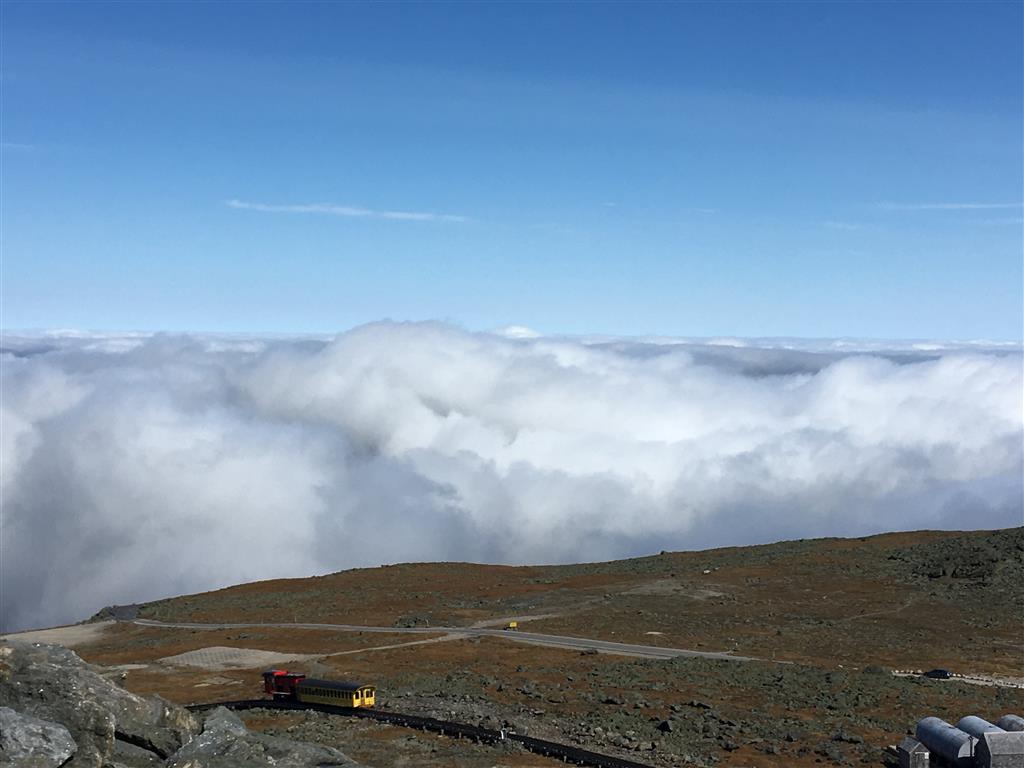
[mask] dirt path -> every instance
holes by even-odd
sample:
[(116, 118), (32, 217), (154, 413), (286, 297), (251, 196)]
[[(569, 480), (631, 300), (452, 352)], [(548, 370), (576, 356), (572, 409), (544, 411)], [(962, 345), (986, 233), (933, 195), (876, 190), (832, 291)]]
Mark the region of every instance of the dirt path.
[(440, 637), (394, 644), (379, 646), (375, 646), (350, 650), (327, 654), (323, 655), (322, 658), (363, 653), (367, 652), (430, 644), (466, 639), (468, 636), (464, 634), (458, 634), (452, 633)]
[(894, 608), (879, 610), (850, 616), (836, 620), (837, 623), (842, 622), (846, 622), (875, 616), (893, 614), (898, 614), (915, 603), (917, 599), (911, 598), (902, 604)]
[[(1024, 689), (1024, 677), (1011, 677), (977, 674), (963, 674), (955, 673), (948, 680), (961, 682), (975, 685), (1008, 688)], [(922, 676), (922, 671), (907, 671), (895, 670), (892, 674), (896, 677), (918, 678)], [(932, 682), (941, 684), (947, 681), (939, 679)]]
[[(642, 658), (654, 658), (697, 657), (740, 662), (754, 660), (750, 657), (737, 656), (727, 652), (712, 652), (622, 643), (593, 639), (496, 629), (465, 627), (415, 627), (405, 628), (316, 623), (177, 623), (137, 619), (133, 623), (141, 626), (192, 629), (243, 629), (267, 627), (337, 631), (425, 634), (443, 633), (466, 636), (486, 636), (502, 638), (508, 641)], [(501, 620), (507, 623), (508, 618)]]

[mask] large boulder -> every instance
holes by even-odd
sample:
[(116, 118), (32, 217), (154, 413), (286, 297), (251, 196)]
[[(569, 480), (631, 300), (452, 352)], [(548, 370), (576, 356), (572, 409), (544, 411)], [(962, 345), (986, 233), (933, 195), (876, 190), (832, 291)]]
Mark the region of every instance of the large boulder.
[(77, 749), (66, 765), (70, 768), (99, 768), (109, 763), (131, 767), (152, 765), (153, 758), (162, 761), (175, 752), (200, 730), (196, 718), (184, 708), (173, 705), (158, 697), (142, 697), (125, 690), (99, 674), (72, 651), (57, 645), (0, 643), (0, 704), (22, 714), (63, 725), (77, 745)]
[(336, 749), (249, 732), (240, 718), (220, 707), (207, 717), (202, 729), (195, 715), (158, 697), (140, 697), (105, 678), (70, 650), (57, 646), (0, 642), (0, 765), (21, 768), (235, 768), (242, 766), (289, 768), (360, 767)]
[(23, 714), (7, 707), (0, 707), (0, 765), (11, 765), (20, 768), (58, 768), (66, 764), (77, 750), (77, 745), (66, 728), (60, 724)]
[(290, 768), (325, 768), (332, 766), (358, 768), (358, 764), (339, 751), (331, 748), (250, 732), (236, 715), (221, 706), (207, 717), (201, 734), (183, 747), (165, 763), (168, 768), (235, 768), (239, 766)]

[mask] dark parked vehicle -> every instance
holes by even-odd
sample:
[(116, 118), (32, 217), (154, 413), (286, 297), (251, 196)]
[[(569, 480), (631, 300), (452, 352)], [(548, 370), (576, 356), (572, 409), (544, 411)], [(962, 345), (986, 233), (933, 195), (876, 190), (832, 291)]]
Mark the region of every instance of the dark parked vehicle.
[(922, 673), (922, 677), (933, 679), (949, 679), (953, 677), (952, 673), (948, 670), (940, 668), (936, 668)]

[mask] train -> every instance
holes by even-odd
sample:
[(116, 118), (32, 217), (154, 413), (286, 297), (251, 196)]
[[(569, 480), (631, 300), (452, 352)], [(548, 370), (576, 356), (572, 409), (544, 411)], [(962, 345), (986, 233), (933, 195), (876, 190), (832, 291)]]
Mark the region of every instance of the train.
[(350, 708), (372, 708), (375, 704), (376, 689), (374, 685), (310, 678), (303, 674), (281, 669), (271, 669), (263, 672), (264, 691), (275, 700), (287, 700), (308, 703)]

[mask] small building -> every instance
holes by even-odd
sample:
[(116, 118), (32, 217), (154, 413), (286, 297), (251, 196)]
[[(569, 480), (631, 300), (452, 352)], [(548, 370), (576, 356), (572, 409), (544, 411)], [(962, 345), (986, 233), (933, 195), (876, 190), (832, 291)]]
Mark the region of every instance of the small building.
[(975, 764), (979, 768), (1021, 768), (1024, 764), (1024, 732), (990, 731), (982, 735), (977, 746)]
[(897, 747), (897, 754), (900, 768), (930, 768), (930, 752), (926, 746), (916, 739), (909, 736), (905, 736)]

